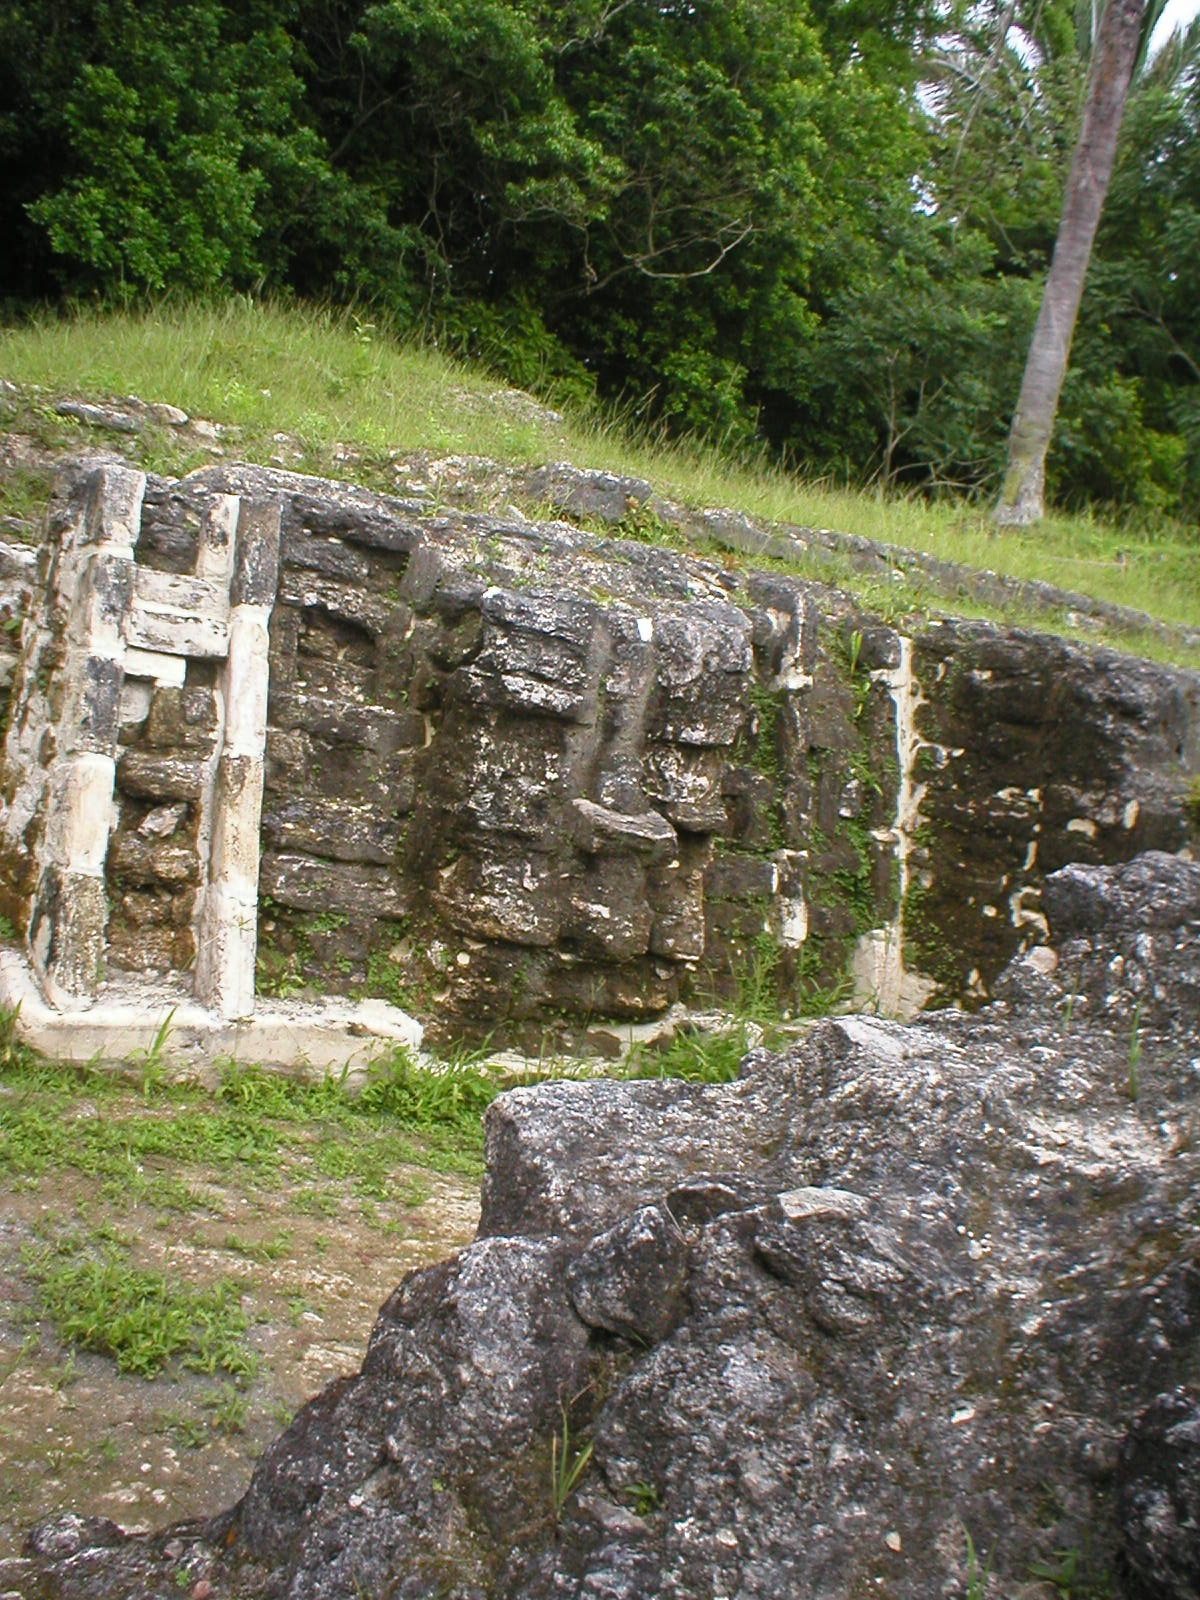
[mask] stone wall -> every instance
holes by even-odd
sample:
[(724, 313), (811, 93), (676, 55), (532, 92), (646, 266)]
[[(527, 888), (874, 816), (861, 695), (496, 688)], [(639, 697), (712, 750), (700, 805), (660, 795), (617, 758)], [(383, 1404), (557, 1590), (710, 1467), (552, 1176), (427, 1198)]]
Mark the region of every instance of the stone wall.
[[(131, 601), (115, 613), (107, 652), (106, 801), (94, 799), (87, 871), (89, 944), (67, 989), (85, 1000), (105, 968), (190, 974), (230, 1014), (245, 1014), (256, 934), (259, 992), (376, 994), (463, 1031), (537, 1046), (609, 1016), (636, 1020), (715, 993), (812, 1009), (842, 982), (852, 957), (861, 997), (900, 1010), (932, 992), (981, 994), (1020, 943), (1039, 938), (1041, 874), (1070, 860), (1107, 861), (1188, 842), (1187, 783), (1200, 768), (1198, 676), (987, 624), (940, 621), (910, 634), (862, 612), (836, 590), (775, 574), (747, 572), (564, 523), (448, 510), (265, 469), (211, 467), (175, 483), (110, 466), (77, 471), (73, 491), (55, 506), (21, 649), (3, 772), (3, 903), (53, 985), (55, 966), (37, 955), (49, 879), (65, 852), (52, 836), (65, 760), (89, 742), (69, 725), (81, 660), (99, 659), (55, 574), (113, 522), (116, 488), (140, 500), (127, 541)], [(212, 601), (214, 529), (228, 530), (233, 590)], [(231, 648), (237, 605), (246, 627), (269, 628), (269, 699), (266, 642)]]

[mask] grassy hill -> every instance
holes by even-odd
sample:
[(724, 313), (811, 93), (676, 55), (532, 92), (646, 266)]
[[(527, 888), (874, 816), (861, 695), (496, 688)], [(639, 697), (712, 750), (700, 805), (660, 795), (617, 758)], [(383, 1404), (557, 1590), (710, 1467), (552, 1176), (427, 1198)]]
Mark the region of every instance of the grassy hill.
[[(131, 395), (176, 406), (222, 426), (217, 443), (163, 425), (102, 441), (158, 471), (179, 474), (212, 460), (214, 452), (262, 463), (284, 456), (290, 466), (395, 490), (395, 459), (415, 451), (476, 455), (513, 465), (558, 461), (647, 478), (657, 493), (697, 506), (732, 506), (766, 522), (830, 528), (1019, 578), (1038, 580), (1147, 613), (1168, 623), (1200, 626), (1200, 530), (1175, 524), (1054, 516), (1032, 530), (994, 532), (985, 505), (947, 495), (932, 502), (916, 495), (855, 492), (787, 474), (762, 462), (732, 463), (716, 446), (649, 439), (624, 416), (559, 413), (428, 347), (398, 344), (358, 317), (316, 309), (268, 305), (241, 298), (216, 306), (174, 304), (131, 312), (87, 311), (0, 330), (0, 377), (9, 382), (2, 427), (31, 435), (46, 451), (97, 445), (96, 431), (55, 413), (53, 401), (67, 395), (96, 401)], [(0, 513), (28, 512), (46, 490), (44, 474), (11, 468), (0, 490)], [(1194, 664), (1196, 651), (1159, 642), (1152, 651)], [(848, 571), (846, 586), (870, 590)], [(1031, 620), (1008, 608), (1007, 620)]]

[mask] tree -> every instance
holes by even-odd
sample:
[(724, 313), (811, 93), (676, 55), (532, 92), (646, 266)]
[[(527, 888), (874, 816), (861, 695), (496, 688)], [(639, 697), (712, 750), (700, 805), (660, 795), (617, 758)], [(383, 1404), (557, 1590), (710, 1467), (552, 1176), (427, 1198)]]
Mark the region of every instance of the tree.
[(1101, 18), (1089, 78), (1082, 123), (1069, 174), (1054, 252), (1033, 334), (1009, 440), (1007, 465), (993, 518), (999, 526), (1017, 526), (1039, 521), (1043, 515), (1045, 465), (1091, 252), (1115, 160), (1118, 135), (1146, 18), (1148, 0), (1108, 0)]

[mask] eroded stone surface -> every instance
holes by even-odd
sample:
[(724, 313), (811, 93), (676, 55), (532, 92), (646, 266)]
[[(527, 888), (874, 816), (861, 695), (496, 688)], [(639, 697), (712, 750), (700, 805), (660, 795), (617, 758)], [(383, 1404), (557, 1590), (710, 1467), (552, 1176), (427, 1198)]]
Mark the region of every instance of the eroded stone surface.
[[(110, 911), (102, 942), (75, 966), (93, 976), (97, 960), (190, 983), (194, 961), (241, 1012), (253, 997), (239, 948), (257, 934), (260, 993), (375, 993), (428, 1017), (448, 1036), (471, 1032), (532, 1051), (585, 1041), (596, 1018), (644, 1021), (675, 1003), (764, 989), (801, 1013), (842, 980), (852, 955), (862, 1002), (885, 1011), (931, 992), (982, 999), (1011, 955), (1045, 937), (1041, 887), (1048, 869), (1182, 847), (1197, 831), (1184, 797), (1200, 763), (1200, 677), (983, 623), (927, 623), (910, 639), (822, 585), (725, 568), (662, 548), (502, 513), (449, 509), (271, 469), (220, 465), (178, 482), (146, 478), (137, 548), (141, 602), (164, 614), (190, 596), (200, 626), (230, 630), (209, 603), (228, 577), (235, 613), (276, 598), (269, 625), (257, 927), (242, 878), (258, 833), (251, 805), (228, 841), (206, 820), (212, 800), (242, 792), (218, 748), (228, 733), (213, 708), (252, 704), (251, 678), (199, 656), (189, 662), (134, 644), (120, 691), (97, 680), (77, 723), (107, 727), (116, 739), (115, 822), (100, 887)], [(37, 700), (40, 660), (29, 658), (17, 693), (29, 696), (25, 745), (10, 736), (1, 910), (25, 933), (42, 821), (25, 799), (21, 775), (54, 732), (54, 708)], [(619, 526), (647, 486), (554, 467), (538, 482), (554, 503)], [(51, 545), (114, 463), (81, 469), (50, 520)], [(146, 844), (146, 818), (181, 806), (168, 851)], [(226, 959), (209, 961), (206, 907), (225, 907)], [(206, 890), (216, 852), (239, 862), (237, 888)], [(245, 658), (261, 670), (261, 639)]]
[[(969, 1539), (999, 1600), (1025, 1595), (1031, 1571), (1073, 1552), (1076, 1578), (1127, 1600), (1190, 1593), (1195, 1570), (1193, 1436), (1200, 1369), (1200, 1161), (1193, 1134), (1200, 1084), (1195, 978), (1200, 961), (1200, 866), (1152, 856), (1118, 869), (1074, 868), (1063, 893), (1070, 906), (1121, 906), (1113, 931), (1076, 909), (1063, 944), (1006, 975), (1007, 996), (973, 1017), (950, 1011), (910, 1025), (863, 1017), (823, 1022), (783, 1056), (752, 1052), (733, 1086), (586, 1083), (513, 1092), (489, 1114), (488, 1190), (479, 1240), (450, 1262), (411, 1275), (384, 1306), (360, 1375), (329, 1387), (267, 1452), (244, 1501), (211, 1522), (121, 1542), (78, 1521), (44, 1527), (0, 1579), (25, 1596), (170, 1595), (180, 1567), (215, 1596), (392, 1594), (535, 1600), (572, 1596), (827, 1600), (878, 1590), (909, 1600), (965, 1592)], [(1114, 956), (1137, 921), (1154, 928), (1167, 963), (1153, 963), (1138, 1015), (1138, 1075), (1130, 1079), (1130, 1031), (1101, 1000)], [(1064, 987), (1064, 951), (1087, 947), (1077, 988)]]

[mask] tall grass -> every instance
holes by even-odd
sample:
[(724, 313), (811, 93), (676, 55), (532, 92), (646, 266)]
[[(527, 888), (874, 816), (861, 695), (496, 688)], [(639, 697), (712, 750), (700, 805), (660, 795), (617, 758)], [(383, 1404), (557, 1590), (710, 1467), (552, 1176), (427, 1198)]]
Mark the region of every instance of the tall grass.
[[(1098, 516), (1050, 517), (1033, 530), (994, 532), (984, 506), (968, 501), (848, 490), (804, 480), (769, 465), (738, 466), (713, 445), (657, 442), (602, 411), (556, 419), (492, 401), (500, 381), (427, 346), (397, 340), (351, 312), (257, 302), (241, 296), (216, 305), (167, 303), (150, 309), (46, 315), (0, 332), (0, 375), (20, 385), (93, 398), (137, 394), (237, 428), (236, 451), (247, 460), (270, 460), (277, 432), (292, 435), (320, 466), (359, 476), (386, 465), (388, 453), (418, 450), (480, 455), (513, 465), (558, 460), (647, 478), (658, 493), (696, 505), (727, 505), (769, 522), (831, 528), (1131, 606), (1170, 621), (1200, 623), (1200, 529), (1174, 524), (1116, 524)], [(335, 467), (339, 444), (364, 458), (354, 466)]]

